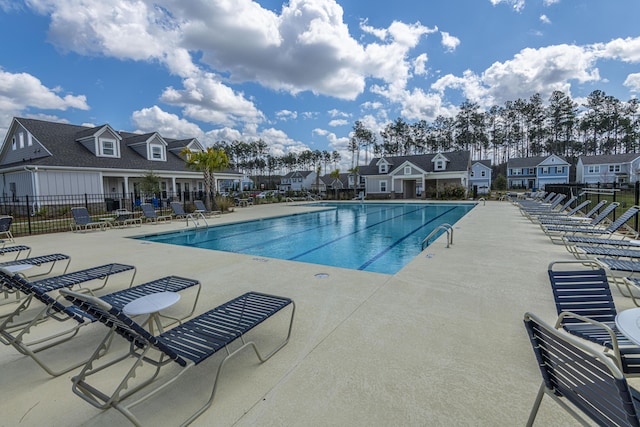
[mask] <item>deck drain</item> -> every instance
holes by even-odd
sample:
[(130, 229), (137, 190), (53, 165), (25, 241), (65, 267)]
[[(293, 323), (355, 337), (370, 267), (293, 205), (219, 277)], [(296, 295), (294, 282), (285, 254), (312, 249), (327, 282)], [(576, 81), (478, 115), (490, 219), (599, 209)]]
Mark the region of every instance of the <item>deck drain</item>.
[(269, 259), (263, 258), (254, 257), (253, 259), (254, 261), (263, 262), (269, 262)]
[(325, 273), (318, 273), (317, 275), (316, 273), (314, 277), (322, 279), (329, 277), (329, 274)]
[(425, 256), (425, 258), (432, 258), (436, 255), (432, 253), (427, 253)]

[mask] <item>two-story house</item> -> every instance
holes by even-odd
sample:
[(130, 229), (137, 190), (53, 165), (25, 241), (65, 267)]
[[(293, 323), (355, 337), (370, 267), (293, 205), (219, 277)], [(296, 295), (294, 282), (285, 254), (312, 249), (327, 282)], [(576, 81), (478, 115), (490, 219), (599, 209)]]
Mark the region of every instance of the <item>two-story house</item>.
[(288, 173), (282, 177), (278, 189), (281, 191), (308, 191), (316, 186), (316, 179), (317, 175), (315, 171), (295, 171)]
[(508, 161), (507, 166), (507, 179), (509, 188), (543, 189), (546, 184), (569, 183), (569, 172), (570, 164), (562, 158), (556, 155), (545, 156), (522, 158), (513, 158)]
[(576, 170), (576, 181), (582, 183), (588, 184), (601, 183), (632, 184), (640, 180), (640, 153), (627, 153), (625, 154), (591, 156), (580, 156), (577, 163)]
[[(0, 168), (3, 178), (0, 182), (0, 193), (6, 197), (32, 196), (42, 204), (45, 196), (96, 194), (118, 199), (126, 199), (132, 194), (138, 198), (138, 186), (144, 176), (151, 171), (160, 181), (160, 192), (180, 195), (195, 191), (204, 191), (203, 173), (187, 169), (185, 159), (181, 156), (182, 150), (200, 151), (204, 149), (196, 138), (180, 139), (165, 138), (157, 132), (139, 134), (114, 130), (109, 124), (94, 126), (82, 126), (23, 118), (13, 118), (0, 151)], [(217, 184), (225, 180), (242, 181), (242, 174), (231, 170), (216, 173)]]
[(491, 160), (480, 160), (472, 162), (472, 167), (469, 180), (470, 182), (470, 187), (475, 194), (487, 194), (490, 192), (492, 180), (492, 175)]
[(456, 151), (454, 152), (440, 153), (406, 156), (394, 156), (375, 158), (366, 166), (360, 166), (359, 174), (365, 178), (365, 189), (367, 197), (376, 198), (411, 199), (419, 196), (424, 198), (429, 194), (434, 194), (438, 189), (448, 185), (459, 185), (468, 190), (471, 166), (470, 151)]

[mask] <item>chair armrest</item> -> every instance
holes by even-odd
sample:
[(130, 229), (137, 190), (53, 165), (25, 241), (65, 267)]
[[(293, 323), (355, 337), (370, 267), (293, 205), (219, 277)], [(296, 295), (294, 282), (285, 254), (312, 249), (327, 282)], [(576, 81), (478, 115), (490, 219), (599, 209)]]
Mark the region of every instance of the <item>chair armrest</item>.
[(612, 345), (612, 349), (615, 355), (615, 361), (622, 372), (623, 367), (616, 333), (611, 327), (606, 324), (578, 314), (568, 311), (560, 312), (554, 328), (559, 329), (563, 326), (563, 320), (567, 318), (573, 318), (592, 325), (602, 328), (610, 337)]

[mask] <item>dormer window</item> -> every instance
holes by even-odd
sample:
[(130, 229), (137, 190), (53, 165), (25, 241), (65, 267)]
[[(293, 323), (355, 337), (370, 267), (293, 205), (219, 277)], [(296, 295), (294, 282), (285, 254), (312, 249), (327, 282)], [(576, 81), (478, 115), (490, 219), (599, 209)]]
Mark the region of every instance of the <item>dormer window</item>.
[(116, 142), (115, 140), (105, 139), (101, 139), (100, 142), (100, 153), (102, 156), (109, 157), (116, 157), (117, 153), (116, 152)]
[(445, 168), (445, 161), (440, 159), (435, 162), (435, 170), (444, 170)]
[(383, 163), (384, 164), (381, 164), (379, 169), (380, 173), (387, 173), (387, 164)]
[(155, 160), (160, 161), (164, 160), (164, 151), (162, 146), (160, 145), (154, 144), (150, 146), (151, 158), (151, 160)]

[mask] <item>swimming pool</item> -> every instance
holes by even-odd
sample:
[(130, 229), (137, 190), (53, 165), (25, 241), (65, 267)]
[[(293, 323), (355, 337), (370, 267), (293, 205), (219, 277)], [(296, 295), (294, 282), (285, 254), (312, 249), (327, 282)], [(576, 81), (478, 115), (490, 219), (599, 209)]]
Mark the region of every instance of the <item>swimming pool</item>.
[(476, 205), (468, 203), (453, 204), (449, 203), (323, 203), (327, 210), (210, 227), (205, 229), (194, 229), (171, 233), (137, 237), (142, 240), (296, 261), (388, 274), (394, 274), (421, 252), (421, 243), (433, 230), (443, 223), (454, 224)]

